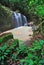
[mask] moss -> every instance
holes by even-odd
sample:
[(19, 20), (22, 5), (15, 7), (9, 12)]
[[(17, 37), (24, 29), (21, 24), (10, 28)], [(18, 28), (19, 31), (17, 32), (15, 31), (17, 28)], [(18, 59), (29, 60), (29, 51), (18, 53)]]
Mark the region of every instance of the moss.
[(0, 43), (2, 43), (8, 41), (9, 39), (13, 39), (13, 37), (12, 33), (7, 33), (9, 34), (4, 35), (1, 37), (0, 38)]
[(12, 15), (12, 11), (8, 8), (4, 6), (3, 7), (0, 3), (0, 31), (4, 31), (9, 29), (12, 28), (12, 17), (11, 19)]

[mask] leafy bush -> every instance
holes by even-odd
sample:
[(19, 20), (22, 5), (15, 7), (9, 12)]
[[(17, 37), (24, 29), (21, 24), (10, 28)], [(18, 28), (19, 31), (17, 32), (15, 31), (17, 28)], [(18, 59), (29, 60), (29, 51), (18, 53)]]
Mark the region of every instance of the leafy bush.
[(5, 58), (7, 62), (7, 56), (10, 52), (10, 50), (8, 48), (8, 44), (6, 44), (1, 47), (0, 48), (0, 64), (1, 62), (1, 65), (3, 60), (3, 65), (4, 63)]
[(12, 33), (7, 33), (9, 34), (4, 35), (1, 37), (0, 38), (0, 43), (8, 41), (9, 39), (13, 39), (13, 37)]
[[(19, 46), (19, 40), (15, 39), (17, 40), (14, 40), (10, 42), (5, 43), (4, 45), (0, 46), (0, 64), (3, 65), (1, 64), (5, 65), (5, 64), (9, 65), (10, 63), (9, 61), (8, 63), (8, 58), (10, 60), (11, 58), (11, 61), (16, 63), (18, 65), (17, 62), (19, 62), (19, 65), (38, 65), (36, 64), (41, 65), (43, 65), (44, 63), (44, 40), (34, 40), (33, 45), (32, 43), (31, 47), (28, 47), (24, 44), (20, 44)], [(5, 61), (5, 59), (6, 59), (6, 60)]]
[[(18, 63), (19, 61), (19, 65), (38, 65), (36, 64), (40, 65), (44, 65), (44, 40), (38, 39), (40, 40), (34, 40), (33, 44), (29, 47), (28, 47), (24, 44), (19, 44), (19, 40), (17, 39), (13, 39), (13, 35), (12, 34), (9, 34), (5, 35), (7, 38), (6, 43), (2, 44), (0, 47), (0, 65), (7, 65), (5, 64), (10, 65), (8, 64), (12, 63), (7, 61), (11, 59), (11, 61), (16, 63), (18, 65), (17, 61)], [(3, 39), (5, 40), (5, 38)], [(12, 37), (12, 41), (11, 39)], [(2, 35), (2, 37), (3, 37), (3, 36)], [(9, 38), (9, 36), (10, 36), (10, 37)], [(10, 39), (10, 40), (9, 41), (9, 39)], [(5, 42), (6, 41), (4, 41), (4, 42)], [(3, 42), (2, 41), (2, 43), (3, 43)]]
[(17, 47), (19, 47), (19, 41), (16, 39), (12, 42), (8, 44), (12, 44), (11, 45), (9, 49), (13, 52), (14, 51), (15, 52)]
[(38, 65), (36, 64), (40, 65), (43, 65), (44, 63), (44, 55), (40, 54), (42, 53), (43, 46), (44, 44), (44, 40), (38, 40), (40, 41), (35, 40), (33, 44), (29, 49), (28, 56), (27, 56), (23, 59), (20, 60), (20, 65)]
[[(10, 57), (13, 61), (13, 55), (12, 55), (16, 50), (16, 48), (18, 48), (19, 43), (17, 39), (16, 40), (12, 40), (14, 41), (10, 43), (9, 44), (7, 43), (3, 44), (5, 45), (0, 46), (0, 65), (3, 65), (1, 64), (6, 65), (4, 64), (8, 63), (8, 59), (10, 59)], [(10, 44), (11, 44), (11, 46), (9, 45)], [(12, 57), (11, 58), (11, 56), (12, 56)], [(14, 56), (14, 58), (15, 58), (15, 57)]]
[[(44, 0), (4, 0), (3, 3), (3, 4), (7, 3), (5, 4), (12, 5), (9, 7), (14, 8), (15, 7), (22, 10), (22, 9), (28, 13), (28, 14), (32, 14), (30, 13), (34, 14), (35, 12), (35, 14), (40, 16), (40, 15), (44, 16), (44, 7), (43, 3), (44, 5)], [(1, 0), (1, 4), (2, 2), (2, 0)], [(4, 3), (4, 2), (5, 2), (6, 3)]]
[(19, 58), (23, 58), (27, 56), (28, 54), (28, 49), (26, 45), (25, 44), (21, 44), (17, 50), (17, 57)]

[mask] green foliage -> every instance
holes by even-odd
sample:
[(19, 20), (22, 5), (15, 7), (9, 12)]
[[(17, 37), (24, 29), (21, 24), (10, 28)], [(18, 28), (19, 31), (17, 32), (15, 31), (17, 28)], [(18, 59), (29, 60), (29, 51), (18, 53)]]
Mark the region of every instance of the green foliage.
[(38, 24), (38, 30), (42, 35), (44, 38), (44, 20), (42, 21)]
[(44, 64), (44, 58), (39, 61), (40, 64)]
[(44, 17), (44, 6), (42, 5), (37, 5), (35, 9), (36, 13), (39, 17)]
[[(36, 64), (40, 65), (43, 65), (44, 63), (44, 51), (43, 50), (44, 40), (37, 40), (39, 41), (35, 40), (34, 41), (30, 48), (26, 48), (28, 47), (24, 44), (20, 44), (19, 46), (19, 40), (15, 39), (16, 40), (12, 39), (14, 40), (8, 40), (8, 42), (0, 46), (0, 64), (2, 65), (6, 65), (8, 62), (7, 63), (8, 59), (11, 59), (12, 61), (17, 63), (17, 60), (18, 62), (20, 58), (20, 62), (19, 65), (38, 65)], [(10, 38), (9, 37), (9, 39), (10, 39)], [(6, 60), (5, 61), (5, 59), (6, 59)], [(6, 62), (6, 63), (5, 64), (5, 62)], [(9, 65), (9, 64), (8, 63), (8, 65)]]
[(10, 50), (8, 48), (8, 44), (6, 44), (1, 47), (0, 48), (0, 61), (4, 60), (7, 56), (8, 54), (9, 52), (10, 54)]
[(27, 56), (28, 52), (28, 49), (26, 45), (22, 44), (18, 47), (20, 48), (17, 48), (17, 57), (23, 58), (23, 57)]
[(8, 41), (9, 39), (13, 39), (13, 37), (12, 33), (7, 33), (9, 34), (4, 35), (1, 37), (0, 38), (0, 43)]
[(10, 42), (11, 46), (9, 48), (10, 50), (15, 51), (16, 51), (16, 48), (19, 47), (19, 42), (16, 38), (13, 42)]
[[(6, 42), (4, 45), (3, 43), (1, 47), (0, 45), (0, 64), (2, 65), (3, 62), (3, 65), (5, 65), (7, 63), (8, 59), (12, 58), (10, 59), (15, 60), (16, 60), (15, 56), (16, 57), (13, 53), (17, 50), (15, 49), (18, 48), (19, 43), (17, 39), (10, 42)], [(5, 62), (6, 62), (6, 63), (5, 64)]]
[[(43, 16), (44, 15), (44, 5), (43, 5), (44, 4), (44, 0), (4, 0), (6, 4), (8, 3), (9, 6), (9, 3), (15, 7), (17, 7), (22, 9), (25, 11), (29, 14), (33, 12), (34, 13), (37, 12), (36, 15), (40, 15)], [(14, 6), (15, 4), (16, 6)], [(8, 3), (8, 2), (10, 2)], [(7, 2), (7, 3), (6, 2)], [(34, 7), (34, 8), (33, 7)], [(40, 16), (39, 17), (40, 17)]]
[(42, 24), (41, 25), (41, 29), (40, 27), (42, 35), (44, 36), (44, 20)]
[(17, 60), (17, 55), (13, 54), (12, 53), (11, 57), (13, 61), (17, 61), (18, 59)]
[(35, 40), (33, 44), (33, 45), (29, 50), (33, 52), (40, 51), (42, 48), (44, 41), (42, 40), (38, 40), (40, 41)]
[(35, 40), (33, 44), (29, 49), (28, 56), (25, 57), (25, 59), (21, 59), (20, 61), (20, 65), (38, 65), (36, 64), (40, 65), (44, 64), (44, 57), (43, 59), (44, 55), (42, 56), (41, 54), (44, 43), (44, 40), (38, 40), (40, 41)]

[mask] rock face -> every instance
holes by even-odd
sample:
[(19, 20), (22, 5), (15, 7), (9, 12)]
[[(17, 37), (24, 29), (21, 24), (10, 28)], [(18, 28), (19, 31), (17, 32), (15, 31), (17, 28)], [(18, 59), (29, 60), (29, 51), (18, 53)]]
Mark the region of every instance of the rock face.
[[(12, 29), (3, 33), (10, 32), (13, 34), (14, 39), (18, 39), (21, 40), (26, 41), (31, 39), (33, 34), (32, 27), (24, 26), (19, 27), (14, 29)], [(29, 35), (30, 35), (30, 36), (29, 37)]]
[(12, 28), (12, 18), (11, 20), (12, 16), (11, 18), (12, 13), (10, 9), (4, 6), (3, 7), (0, 3), (0, 31), (2, 31), (2, 32), (7, 30), (11, 28)]

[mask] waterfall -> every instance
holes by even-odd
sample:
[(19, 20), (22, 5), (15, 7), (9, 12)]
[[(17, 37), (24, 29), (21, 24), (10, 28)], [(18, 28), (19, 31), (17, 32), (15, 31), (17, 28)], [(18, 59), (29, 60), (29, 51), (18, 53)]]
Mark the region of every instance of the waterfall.
[(26, 16), (22, 15), (22, 20), (23, 26), (27, 26), (27, 20)]
[(12, 23), (14, 28), (22, 26), (27, 26), (27, 20), (26, 16), (25, 16), (20, 13), (18, 13), (14, 12), (12, 15)]

